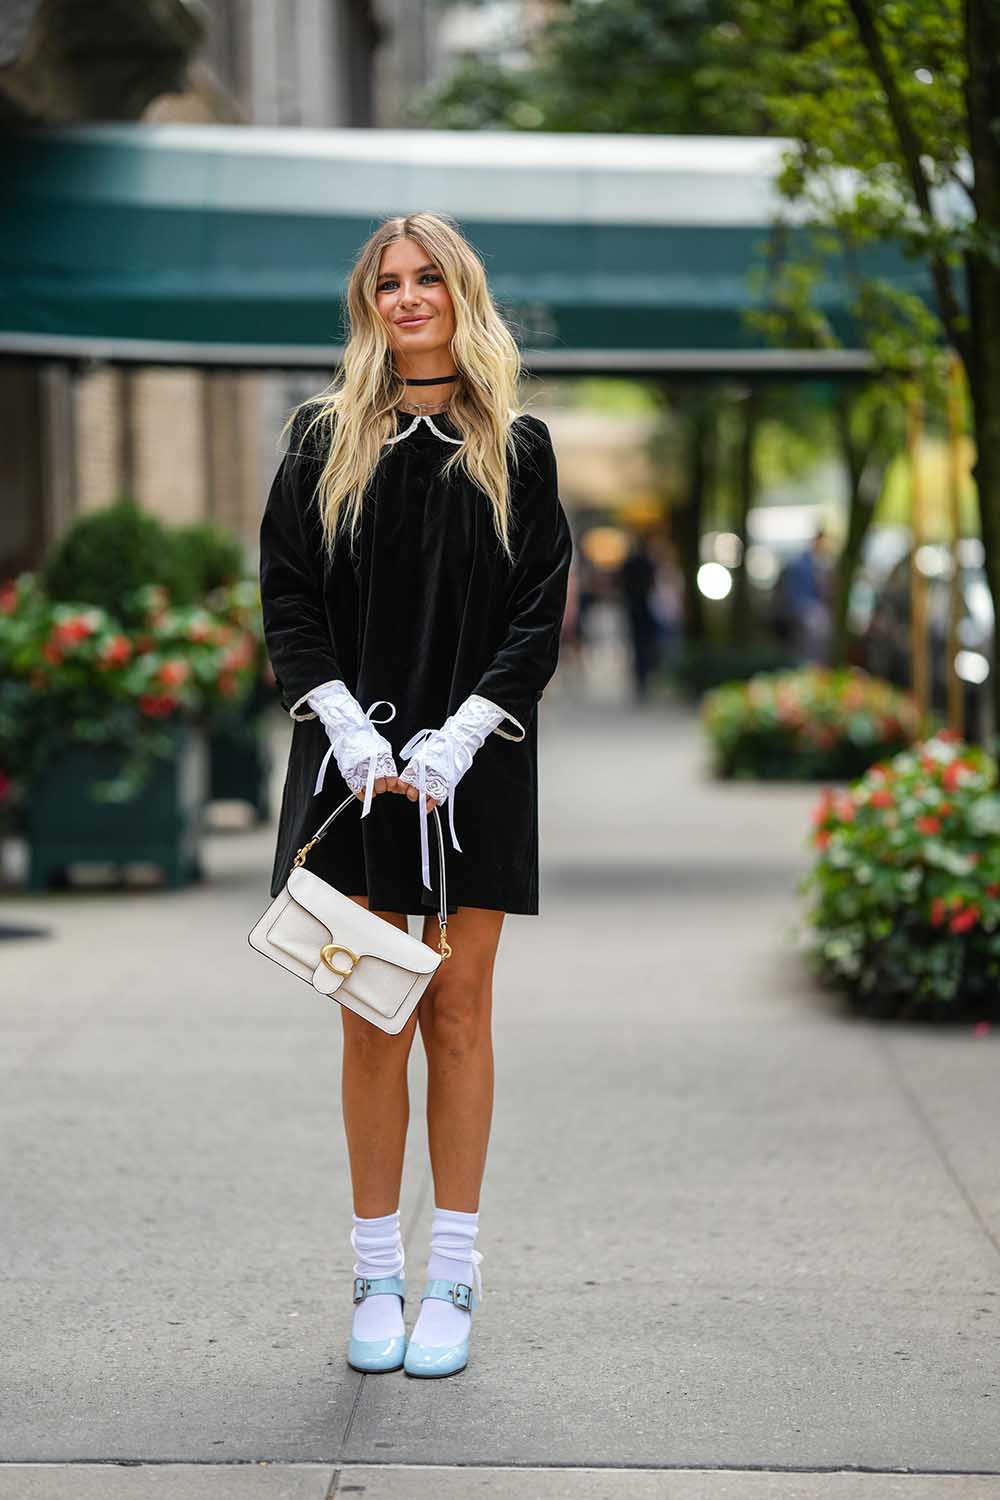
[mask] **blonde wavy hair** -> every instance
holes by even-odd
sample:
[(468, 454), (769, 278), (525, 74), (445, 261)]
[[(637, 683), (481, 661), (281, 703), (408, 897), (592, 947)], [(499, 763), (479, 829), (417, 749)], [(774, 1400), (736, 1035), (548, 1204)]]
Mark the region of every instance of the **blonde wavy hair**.
[(459, 374), (448, 412), (463, 440), (440, 470), (443, 477), (460, 465), (491, 502), (494, 527), (506, 557), (512, 560), (509, 532), (510, 476), (518, 467), (517, 394), (523, 371), (518, 346), (492, 300), (481, 260), (449, 216), (425, 211), (384, 220), (359, 251), (347, 288), (347, 335), (343, 363), (327, 389), (299, 404), (286, 421), (281, 435), (293, 425), (300, 411), (315, 409), (302, 431), (302, 443), (314, 428), (327, 457), (315, 489), (327, 552), (332, 556), (339, 531), (348, 524), (352, 546), (360, 520), (366, 486), (377, 466), (387, 439), (396, 433), (396, 412), (406, 393), (404, 381), (394, 368), (393, 353), (376, 301), (380, 259), (386, 246), (404, 237), (416, 241), (439, 268), (453, 303), (456, 328), (449, 349)]

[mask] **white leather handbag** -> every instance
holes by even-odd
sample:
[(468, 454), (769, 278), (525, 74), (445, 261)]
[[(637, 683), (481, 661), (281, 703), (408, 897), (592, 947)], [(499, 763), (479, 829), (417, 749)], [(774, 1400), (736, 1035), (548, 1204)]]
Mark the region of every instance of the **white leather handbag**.
[(440, 873), (439, 952), (370, 911), (303, 866), (306, 857), (342, 810), (351, 802), (361, 806), (358, 798), (351, 792), (296, 855), (284, 887), (247, 935), (250, 946), (309, 984), (320, 994), (331, 998), (391, 1035), (401, 1032), (440, 963), (448, 957), (444, 843), (437, 805), (432, 810), (436, 823)]

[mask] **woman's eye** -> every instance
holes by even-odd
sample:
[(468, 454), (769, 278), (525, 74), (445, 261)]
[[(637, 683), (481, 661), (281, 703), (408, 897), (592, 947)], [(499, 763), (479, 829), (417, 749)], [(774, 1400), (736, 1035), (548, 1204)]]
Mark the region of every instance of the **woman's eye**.
[[(382, 292), (394, 289), (398, 282), (394, 279), (382, 283), (378, 288), (378, 292)], [(422, 281), (428, 278), (434, 281), (441, 280), (437, 273), (427, 272), (429, 273), (423, 273), (420, 279)]]

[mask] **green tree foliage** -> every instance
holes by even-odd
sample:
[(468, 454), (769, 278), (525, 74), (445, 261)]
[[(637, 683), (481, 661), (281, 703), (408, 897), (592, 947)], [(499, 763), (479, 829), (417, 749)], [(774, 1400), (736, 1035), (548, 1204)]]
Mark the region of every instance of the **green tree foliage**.
[[(716, 53), (709, 74), (723, 92), (740, 79), (791, 146), (780, 183), (791, 220), (813, 226), (813, 255), (785, 254), (779, 237), (771, 266), (773, 333), (827, 346), (837, 342), (822, 313), (823, 255), (838, 251), (852, 280), (858, 326), (884, 374), (916, 374), (936, 397), (941, 394), (941, 345), (950, 344), (960, 355), (968, 377), (977, 449), (976, 476), (985, 565), (996, 614), (1000, 596), (1000, 271), (1000, 2), (991, 0), (918, 0), (876, 5), (867, 0), (733, 0), (732, 26), (712, 34)], [(918, 288), (892, 287), (871, 268), (874, 256), (896, 245), (930, 278), (934, 297), (928, 306)], [(1000, 723), (1000, 675), (994, 673), (994, 702)]]
[(409, 122), (438, 128), (503, 129), (579, 132), (757, 134), (768, 129), (757, 92), (743, 94), (735, 87), (719, 92), (712, 72), (717, 56), (716, 33), (731, 27), (731, 5), (725, 0), (570, 0), (555, 9), (530, 52), (514, 37), (502, 56), (465, 57), (444, 83), (423, 92), (408, 111)]

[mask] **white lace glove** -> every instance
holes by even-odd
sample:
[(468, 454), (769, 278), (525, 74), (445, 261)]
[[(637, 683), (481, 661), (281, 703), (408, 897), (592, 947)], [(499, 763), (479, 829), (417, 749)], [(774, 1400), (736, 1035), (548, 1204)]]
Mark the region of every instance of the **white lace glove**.
[[(391, 744), (375, 729), (375, 724), (389, 722), (395, 715), (395, 707), (386, 700), (376, 700), (365, 713), (341, 679), (335, 679), (314, 689), (307, 700), (323, 723), (331, 743), (320, 766), (314, 789), (315, 796), (322, 788), (330, 755), (334, 756), (341, 774), (353, 792), (365, 791), (362, 817), (370, 811), (375, 779), (397, 775)], [(376, 721), (370, 716), (380, 703), (387, 703), (392, 710), (388, 718)]]
[(426, 799), (428, 795), (440, 804), (448, 800), (449, 826), (452, 846), (461, 853), (455, 830), (453, 809), (457, 784), (471, 765), (474, 756), (489, 734), (508, 715), (489, 700), (473, 693), (446, 720), (439, 730), (425, 728), (416, 732), (401, 749), (401, 757), (412, 756), (399, 777), (400, 781), (419, 788), (418, 809), (420, 815), (421, 869), (424, 886), (430, 888), (429, 852)]

